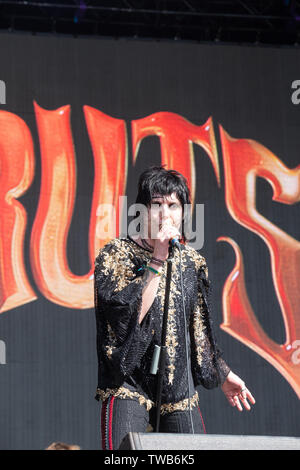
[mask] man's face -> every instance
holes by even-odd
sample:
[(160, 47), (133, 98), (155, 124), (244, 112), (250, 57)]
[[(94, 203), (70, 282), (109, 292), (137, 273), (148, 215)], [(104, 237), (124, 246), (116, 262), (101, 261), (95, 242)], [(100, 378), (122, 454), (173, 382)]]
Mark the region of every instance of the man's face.
[(158, 195), (153, 197), (151, 201), (150, 207), (148, 209), (148, 237), (151, 239), (155, 239), (158, 232), (162, 227), (164, 225), (172, 225), (176, 227), (181, 232), (181, 226), (183, 214), (183, 211), (181, 203), (175, 192), (171, 194), (166, 196), (162, 196)]

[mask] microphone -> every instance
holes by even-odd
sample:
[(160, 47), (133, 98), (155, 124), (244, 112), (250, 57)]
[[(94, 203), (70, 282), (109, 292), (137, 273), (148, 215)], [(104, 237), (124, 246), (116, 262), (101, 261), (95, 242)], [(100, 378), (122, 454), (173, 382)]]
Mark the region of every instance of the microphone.
[(170, 242), (170, 245), (179, 249), (180, 249), (180, 245), (179, 238), (177, 237), (173, 238), (171, 238), (169, 244)]

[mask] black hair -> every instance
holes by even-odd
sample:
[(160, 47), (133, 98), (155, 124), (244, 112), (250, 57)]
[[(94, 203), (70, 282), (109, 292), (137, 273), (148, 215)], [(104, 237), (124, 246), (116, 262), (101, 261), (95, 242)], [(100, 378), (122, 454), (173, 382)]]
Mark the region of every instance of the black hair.
[[(179, 172), (173, 169), (168, 170), (161, 166), (152, 166), (144, 171), (140, 176), (138, 186), (138, 192), (136, 200), (136, 204), (142, 204), (148, 207), (150, 207), (152, 199), (156, 196), (168, 196), (175, 193), (182, 206), (183, 211), (185, 206), (191, 204), (189, 187), (186, 178)], [(184, 222), (183, 220), (182, 231), (183, 241), (186, 241), (184, 230)]]

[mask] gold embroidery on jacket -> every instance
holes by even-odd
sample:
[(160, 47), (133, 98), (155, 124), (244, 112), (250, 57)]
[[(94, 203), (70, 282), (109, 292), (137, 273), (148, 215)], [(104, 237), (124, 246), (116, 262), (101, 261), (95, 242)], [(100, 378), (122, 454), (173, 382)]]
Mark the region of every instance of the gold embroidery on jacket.
[[(201, 365), (203, 352), (204, 351), (203, 342), (205, 339), (203, 320), (203, 301), (202, 294), (200, 290), (198, 290), (197, 299), (198, 297), (198, 302), (195, 308), (193, 315), (193, 325), (195, 344), (197, 362), (199, 366)], [(208, 279), (208, 270), (205, 258), (190, 247), (186, 245), (186, 255), (194, 261), (196, 271), (198, 272), (200, 268), (203, 268), (206, 276)]]
[(116, 349), (116, 345), (115, 347), (117, 341), (116, 336), (114, 332), (111, 327), (111, 326), (107, 321), (107, 330), (108, 334), (109, 344), (105, 346), (107, 358), (111, 360), (113, 351)]
[(133, 392), (128, 389), (124, 387), (121, 387), (117, 389), (106, 389), (105, 391), (98, 388), (97, 389), (97, 394), (102, 401), (104, 401), (111, 396), (118, 397), (122, 399), (131, 398), (129, 399), (137, 398), (140, 404), (146, 406), (147, 412), (151, 409), (154, 404), (154, 402), (149, 399), (147, 399), (142, 395), (137, 392)]
[(107, 345), (106, 347), (105, 345), (106, 353), (106, 354), (109, 360), (110, 359), (111, 361), (113, 351), (115, 348), (113, 346)]
[[(121, 399), (125, 399), (128, 398), (132, 399), (137, 398), (140, 404), (145, 406), (148, 412), (154, 405), (154, 402), (151, 400), (146, 398), (138, 392), (134, 392), (130, 390), (125, 387), (121, 387), (117, 389), (106, 389), (105, 391), (97, 387), (97, 395), (99, 396), (100, 400), (104, 401), (111, 396), (117, 397)], [(199, 397), (197, 392), (195, 392), (194, 396), (189, 399), (187, 398), (180, 401), (176, 403), (172, 403), (162, 404), (160, 408), (160, 412), (162, 415), (176, 411), (184, 411), (197, 406), (199, 401)]]
[[(128, 246), (120, 239), (115, 238), (113, 242), (114, 249), (113, 254), (109, 253), (106, 251), (102, 251), (102, 270), (105, 275), (110, 277), (112, 282), (115, 283), (115, 287), (114, 292), (118, 292), (122, 290), (132, 281), (134, 264), (131, 260), (128, 250)], [(139, 284), (142, 280), (142, 277), (138, 277), (133, 281)], [(141, 254), (145, 256), (145, 252)]]
[[(174, 258), (172, 264), (172, 277), (170, 287), (170, 292), (167, 327), (166, 344), (167, 352), (169, 360), (167, 367), (169, 371), (168, 378), (168, 383), (173, 385), (174, 377), (175, 366), (176, 352), (176, 348), (178, 345), (176, 318), (175, 299), (179, 302), (179, 298), (176, 299), (176, 295), (181, 295), (181, 292), (176, 289), (176, 282), (178, 279), (179, 274), (178, 271), (178, 253), (175, 253)], [(160, 299), (161, 306), (160, 304), (161, 315), (163, 316), (165, 295), (167, 262), (163, 267), (161, 277), (161, 281), (158, 288), (157, 295)]]
[(114, 332), (111, 327), (111, 326), (107, 321), (107, 328), (109, 341), (112, 343), (116, 343), (116, 336)]
[(194, 395), (191, 399), (186, 398), (176, 403), (173, 403), (163, 404), (160, 409), (160, 414), (165, 415), (163, 414), (171, 413), (175, 411), (183, 411), (191, 409), (196, 406), (197, 406), (199, 399), (198, 394), (196, 391)]
[(115, 283), (115, 287), (114, 291), (119, 292), (127, 286), (130, 281), (130, 276), (132, 273), (132, 266), (133, 266), (128, 257), (128, 254), (120, 240), (116, 239), (114, 243), (117, 249), (113, 252), (113, 258), (109, 252), (103, 252), (103, 263), (104, 271), (105, 275), (109, 275), (111, 277), (111, 281)]
[(198, 305), (194, 313), (194, 319), (193, 323), (194, 331), (194, 335), (196, 352), (197, 362), (200, 367), (202, 360), (202, 354), (204, 349), (202, 345), (205, 338), (202, 318), (202, 314), (200, 305)]
[[(172, 278), (170, 288), (169, 307), (167, 327), (166, 345), (168, 357), (168, 381), (169, 385), (173, 385), (176, 359), (176, 351), (178, 344), (178, 340), (176, 318), (176, 310), (175, 306), (181, 301), (181, 291), (176, 288), (176, 285), (180, 285), (179, 281), (180, 273), (179, 269), (180, 255), (178, 251), (174, 249), (174, 254), (172, 270)], [(103, 252), (103, 270), (105, 274), (110, 276), (112, 281), (116, 284), (114, 291), (118, 292), (125, 288), (132, 281), (134, 264), (131, 260), (131, 256), (127, 243), (117, 238), (113, 240), (115, 249), (112, 256), (108, 252)], [(194, 334), (196, 346), (196, 351), (198, 364), (200, 365), (203, 348), (201, 344), (204, 336), (203, 329), (203, 324), (201, 316), (203, 300), (200, 291), (198, 294), (198, 304), (194, 313)], [(199, 270), (203, 266), (207, 277), (208, 273), (205, 258), (186, 244), (186, 249), (181, 251), (182, 257), (182, 271), (184, 272), (190, 258), (194, 261), (196, 270)], [(163, 316), (166, 279), (167, 263), (165, 263), (162, 268), (161, 278), (157, 292), (157, 296), (160, 300), (160, 309)], [(145, 263), (149, 262), (151, 258), (151, 253), (146, 251), (141, 247), (135, 244), (132, 249), (142, 258)], [(111, 358), (114, 348), (114, 340), (111, 345), (106, 347), (107, 358)], [(142, 282), (142, 276), (135, 278), (134, 282)], [(111, 340), (114, 334), (111, 329), (109, 335)]]
[(207, 267), (205, 258), (201, 255), (195, 250), (191, 247), (187, 245), (186, 246), (186, 255), (191, 259), (194, 261), (196, 270), (198, 271), (201, 267), (203, 267), (207, 275), (208, 275)]

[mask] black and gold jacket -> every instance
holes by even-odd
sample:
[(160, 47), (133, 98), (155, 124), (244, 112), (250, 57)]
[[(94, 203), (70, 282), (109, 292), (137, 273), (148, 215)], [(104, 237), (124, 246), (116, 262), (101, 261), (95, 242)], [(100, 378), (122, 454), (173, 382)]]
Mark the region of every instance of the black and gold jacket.
[[(156, 297), (140, 325), (138, 321), (142, 303), (142, 293), (144, 285), (143, 266), (151, 261), (151, 252), (141, 247), (129, 237), (113, 239), (101, 249), (95, 261), (95, 307), (97, 331), (98, 383), (96, 399), (104, 400), (111, 396), (136, 399), (149, 410), (155, 403), (156, 396), (157, 376), (149, 374), (155, 344), (160, 345), (166, 281), (167, 262), (164, 264)], [(187, 409), (188, 405), (195, 406), (198, 402), (197, 386), (201, 385), (209, 389), (222, 384), (230, 370), (223, 359), (214, 339), (211, 324), (208, 297), (210, 286), (205, 258), (188, 245), (181, 245), (183, 292), (181, 292), (180, 271), (180, 255), (178, 250), (174, 250), (170, 291), (166, 342), (167, 356), (163, 387), (161, 413)], [(191, 381), (190, 387), (191, 396), (188, 397), (188, 378), (186, 356), (182, 296), (184, 296), (189, 349), (189, 364)]]

